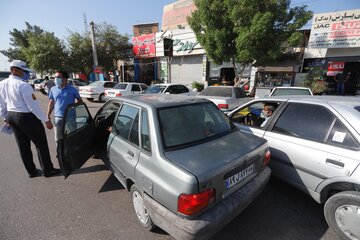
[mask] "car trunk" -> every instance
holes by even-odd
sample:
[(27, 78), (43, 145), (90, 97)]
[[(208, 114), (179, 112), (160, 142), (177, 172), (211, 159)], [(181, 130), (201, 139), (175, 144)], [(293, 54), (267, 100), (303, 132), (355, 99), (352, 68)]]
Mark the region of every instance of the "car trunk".
[[(191, 146), (183, 149), (168, 151), (164, 153), (169, 160), (179, 165), (196, 176), (199, 182), (199, 192), (207, 188), (212, 187), (216, 189), (217, 195), (224, 197), (234, 191), (247, 182), (259, 172), (263, 169), (263, 162), (265, 151), (267, 147), (265, 140), (249, 134), (242, 133), (239, 131), (234, 131), (225, 136), (208, 142)], [(244, 170), (245, 177), (229, 186), (228, 179), (231, 177), (238, 174)], [(247, 168), (249, 168), (249, 174), (245, 173)]]

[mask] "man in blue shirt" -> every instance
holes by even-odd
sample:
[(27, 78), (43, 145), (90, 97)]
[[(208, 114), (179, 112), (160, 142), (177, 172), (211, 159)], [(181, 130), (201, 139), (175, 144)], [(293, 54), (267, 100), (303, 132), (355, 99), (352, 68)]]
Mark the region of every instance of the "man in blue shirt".
[[(78, 103), (83, 101), (82, 100), (77, 89), (67, 84), (67, 80), (69, 76), (66, 71), (57, 71), (55, 74), (55, 80), (56, 86), (52, 87), (49, 93), (49, 99), (47, 115), (49, 119), (54, 109), (54, 120), (55, 138), (55, 142), (62, 137), (61, 127), (64, 121), (64, 114), (66, 109), (69, 104), (74, 104), (76, 99)], [(76, 124), (75, 120), (76, 114), (75, 112), (69, 112), (69, 116), (67, 117), (65, 127), (71, 132), (76, 130)]]

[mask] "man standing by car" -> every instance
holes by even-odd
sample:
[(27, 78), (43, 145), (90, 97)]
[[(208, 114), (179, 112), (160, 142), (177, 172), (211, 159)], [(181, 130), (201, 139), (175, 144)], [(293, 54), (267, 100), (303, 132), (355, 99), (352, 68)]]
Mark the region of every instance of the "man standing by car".
[[(81, 98), (78, 91), (73, 87), (67, 84), (67, 80), (69, 76), (66, 71), (57, 71), (55, 74), (55, 84), (57, 85), (51, 88), (49, 94), (49, 100), (47, 114), (49, 120), (54, 109), (54, 116), (55, 142), (62, 137), (61, 127), (63, 124), (65, 111), (68, 105), (75, 103), (75, 99), (78, 102), (82, 102)], [(73, 121), (69, 121), (66, 123), (72, 132), (76, 128), (75, 117)]]
[[(15, 60), (11, 62), (10, 67), (11, 75), (0, 83), (0, 112), (2, 116), (9, 125), (14, 133), (19, 149), (21, 158), (30, 178), (36, 177), (42, 174), (46, 177), (50, 177), (61, 173), (60, 169), (55, 169), (52, 164), (45, 131), (42, 123), (45, 123), (48, 129), (52, 129), (53, 126), (49, 118), (45, 116), (41, 109), (31, 86), (24, 81), (28, 79), (30, 69), (26, 67), (26, 63), (20, 60)], [(31, 149), (31, 141), (35, 144), (38, 154), (39, 161), (43, 172), (37, 169), (33, 161), (33, 157)]]

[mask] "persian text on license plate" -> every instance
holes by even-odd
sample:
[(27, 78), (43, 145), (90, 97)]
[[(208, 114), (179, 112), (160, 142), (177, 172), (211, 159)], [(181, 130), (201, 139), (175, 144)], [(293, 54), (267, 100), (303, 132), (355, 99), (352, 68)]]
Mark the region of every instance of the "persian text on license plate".
[(228, 189), (230, 188), (247, 177), (248, 176), (253, 173), (254, 169), (254, 165), (253, 164), (243, 170), (237, 173), (230, 177), (225, 180), (225, 188)]

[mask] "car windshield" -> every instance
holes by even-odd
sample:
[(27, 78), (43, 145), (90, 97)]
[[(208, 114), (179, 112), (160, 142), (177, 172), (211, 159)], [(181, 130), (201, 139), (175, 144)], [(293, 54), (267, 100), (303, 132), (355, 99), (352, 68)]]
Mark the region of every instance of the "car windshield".
[(114, 88), (115, 89), (125, 90), (127, 88), (128, 84), (120, 83), (119, 83), (115, 85)]
[(91, 83), (87, 86), (92, 86), (96, 87), (102, 84), (100, 81), (96, 81)]
[(163, 91), (166, 87), (167, 86), (159, 85), (154, 85), (152, 86), (151, 86), (144, 91), (145, 94), (155, 93), (159, 93), (163, 92)]
[(199, 93), (199, 95), (206, 96), (212, 96), (227, 97), (231, 97), (232, 95), (232, 88), (218, 87), (208, 87), (203, 90), (203, 91)]
[(288, 88), (284, 89), (278, 88), (277, 90), (276, 88), (272, 94), (272, 96), (276, 96), (291, 95), (311, 95), (309, 91), (306, 89), (292, 89)]
[(216, 136), (225, 134), (231, 131), (231, 123), (219, 109), (212, 103), (202, 103), (198, 104), (193, 104), (159, 109), (158, 111), (164, 148), (168, 149), (169, 148), (192, 145), (196, 142), (211, 139)]

